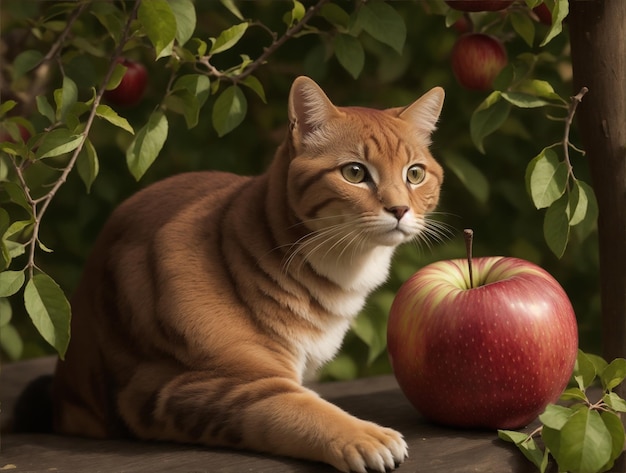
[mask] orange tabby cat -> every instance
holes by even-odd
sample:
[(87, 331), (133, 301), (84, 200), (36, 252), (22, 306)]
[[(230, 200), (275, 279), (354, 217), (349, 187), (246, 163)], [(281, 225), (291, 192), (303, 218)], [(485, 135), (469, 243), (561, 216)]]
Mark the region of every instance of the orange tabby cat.
[(355, 107), (335, 107), (313, 81), (302, 76), (294, 81), (289, 98), (290, 131), (267, 172), (255, 178), (216, 172), (199, 172), (179, 175), (154, 184), (127, 200), (115, 211), (99, 237), (73, 299), (72, 339), (65, 361), (59, 362), (54, 381), (55, 431), (99, 438), (126, 435), (142, 438), (233, 447), (326, 462), (343, 471), (389, 470), (407, 457), (407, 446), (399, 432), (353, 417), (302, 386), (303, 378), (335, 355), (354, 316), (361, 310), (368, 294), (385, 280), (395, 246), (416, 238), (426, 227), (425, 215), (436, 206), (444, 172), (427, 150), (445, 96), (441, 88), (433, 89), (410, 106), (382, 111)]

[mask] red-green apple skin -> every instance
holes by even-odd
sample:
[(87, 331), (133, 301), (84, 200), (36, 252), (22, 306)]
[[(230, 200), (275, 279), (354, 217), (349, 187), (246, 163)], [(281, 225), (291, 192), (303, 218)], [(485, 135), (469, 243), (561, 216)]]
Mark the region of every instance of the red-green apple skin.
[(140, 63), (126, 59), (120, 59), (119, 62), (127, 68), (121, 81), (116, 88), (105, 92), (104, 97), (107, 102), (117, 105), (130, 106), (137, 104), (142, 98), (148, 82), (148, 77), (146, 68)]
[(463, 87), (473, 90), (487, 90), (491, 88), (495, 78), (507, 63), (507, 53), (500, 40), (492, 36), (480, 33), (468, 33), (458, 38), (451, 53), (451, 63), (453, 72), (457, 80)]
[[(28, 129), (24, 126), (20, 124), (17, 124), (15, 129), (12, 134), (20, 133), (18, 134), (23, 142), (27, 142), (31, 135)], [(0, 142), (8, 142), (15, 143), (17, 142), (15, 138), (4, 126), (0, 125)]]
[(451, 8), (462, 11), (468, 12), (497, 11), (505, 9), (514, 2), (512, 0), (446, 0), (446, 2)]
[(576, 361), (578, 342), (577, 324), (572, 306), (564, 290), (548, 272), (528, 261), (506, 257), (488, 257), (474, 259), (474, 287), (470, 288), (467, 260), (447, 260), (434, 263), (419, 270), (401, 286), (391, 307), (388, 328), (388, 351), (395, 376), (406, 397), (424, 417), (436, 423), (463, 428), (515, 429), (527, 425), (543, 412), (547, 404), (556, 401), (568, 383)]
[(543, 3), (532, 9), (539, 19), (541, 23), (548, 25), (552, 25), (552, 14), (550, 10), (545, 3)]

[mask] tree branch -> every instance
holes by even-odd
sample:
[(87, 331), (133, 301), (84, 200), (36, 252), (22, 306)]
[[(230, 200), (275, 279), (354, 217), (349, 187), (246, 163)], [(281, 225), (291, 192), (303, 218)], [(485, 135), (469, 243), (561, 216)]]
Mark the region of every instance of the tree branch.
[[(96, 112), (111, 76), (117, 64), (117, 59), (121, 54), (124, 46), (130, 37), (131, 25), (134, 20), (141, 1), (137, 0), (122, 33), (122, 37), (112, 56), (109, 66), (101, 85), (94, 99), (83, 131), (81, 140), (61, 174), (46, 194), (37, 199), (33, 198), (22, 173), (21, 168), (14, 163), (18, 177), (25, 193), (33, 214), (33, 235), (27, 244), (29, 248), (27, 268), (32, 279), (35, 266), (35, 253), (39, 238), (39, 230), (42, 218), (57, 192), (66, 181), (69, 174), (73, 169), (87, 139), (96, 116)], [(66, 28), (46, 57), (51, 60), (62, 45), (61, 38), (65, 38), (69, 28)], [(76, 10), (72, 16), (74, 22), (78, 16)], [(56, 52), (51, 54), (52, 50)]]

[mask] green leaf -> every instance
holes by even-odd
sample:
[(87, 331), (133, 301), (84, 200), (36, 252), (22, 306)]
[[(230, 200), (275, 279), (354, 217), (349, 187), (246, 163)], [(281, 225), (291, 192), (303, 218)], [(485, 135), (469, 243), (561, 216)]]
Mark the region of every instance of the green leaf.
[(597, 411), (586, 408), (578, 409), (560, 430), (560, 443), (558, 452), (551, 450), (561, 470), (573, 473), (596, 473), (606, 464), (610, 461), (612, 453), (612, 439), (611, 434)]
[(305, 14), (306, 10), (303, 4), (297, 0), (292, 0), (293, 7), (289, 12), (285, 14), (283, 19), (286, 25), (290, 27), (301, 20)]
[(514, 11), (509, 14), (510, 21), (514, 29), (517, 33), (526, 43), (529, 47), (533, 47), (535, 31), (535, 27), (534, 23), (528, 15), (524, 13), (516, 11)]
[(219, 136), (221, 137), (230, 132), (240, 124), (246, 116), (247, 110), (247, 101), (239, 86), (234, 85), (229, 87), (219, 96), (215, 102), (212, 115), (213, 125)]
[(459, 179), (470, 193), (482, 204), (486, 204), (488, 200), (490, 192), (490, 183), (480, 169), (475, 166), (466, 158), (456, 154), (446, 153), (443, 156), (444, 163)]
[(511, 104), (520, 108), (536, 108), (545, 106), (551, 103), (547, 101), (535, 96), (521, 92), (502, 92), (502, 97)]
[(267, 103), (265, 92), (263, 86), (259, 80), (253, 75), (249, 75), (240, 82), (242, 84), (246, 86), (255, 92), (261, 99), (265, 103)]
[(511, 443), (518, 444), (529, 439), (529, 435), (522, 432), (506, 430), (498, 430), (498, 437), (503, 440)]
[(545, 208), (550, 206), (564, 194), (566, 188), (568, 176), (568, 169), (566, 164), (560, 161), (555, 152), (548, 148), (544, 148), (529, 164), (526, 171), (526, 181), (529, 192), (534, 204), (537, 209)]
[(550, 83), (543, 80), (531, 79), (527, 79), (522, 81), (518, 84), (517, 89), (521, 92), (565, 104), (568, 102), (557, 94)]
[(96, 107), (96, 116), (104, 119), (110, 123), (134, 135), (134, 131), (132, 127), (126, 119), (120, 116), (110, 107), (107, 105), (101, 104)]
[(41, 52), (34, 50), (27, 50), (22, 52), (16, 56), (13, 62), (13, 77), (15, 81), (19, 79), (28, 72), (34, 68), (40, 63), (44, 56)]
[(79, 154), (76, 164), (78, 173), (85, 185), (88, 193), (89, 193), (92, 185), (99, 172), (99, 162), (95, 148), (89, 139), (87, 139), (84, 144), (84, 145)]
[(39, 148), (36, 150), (35, 155), (37, 159), (41, 159), (58, 156), (74, 151), (80, 144), (83, 139), (83, 135), (78, 135), (71, 133), (68, 129), (60, 128), (51, 131), (45, 134)]
[(587, 359), (593, 366), (596, 374), (600, 373), (609, 365), (601, 356), (590, 353), (583, 353)]
[(612, 409), (617, 412), (626, 412), (626, 401), (622, 398), (616, 393), (611, 392), (604, 395), (602, 399), (604, 403), (605, 403)]
[(17, 105), (17, 102), (14, 100), (7, 100), (1, 103), (0, 104), (0, 117), (3, 117)]
[(207, 76), (200, 74), (187, 74), (189, 75), (184, 75), (178, 78), (174, 84), (173, 89), (174, 91), (183, 89), (188, 91), (197, 98), (198, 106), (201, 107), (204, 105), (210, 94), (210, 80)]
[(532, 462), (536, 466), (541, 469), (546, 455), (538, 447), (533, 438), (528, 435), (521, 432), (502, 430), (498, 430), (498, 437), (503, 440), (514, 443), (526, 458)]
[(334, 52), (339, 62), (350, 74), (355, 80), (359, 76), (363, 68), (365, 60), (365, 54), (362, 46), (359, 40), (352, 36), (345, 34), (339, 34), (335, 36), (334, 43)]
[(124, 20), (122, 12), (112, 4), (105, 2), (93, 2), (90, 6), (90, 11), (106, 29), (116, 45), (120, 42), (124, 25)]
[(595, 227), (598, 216), (598, 206), (594, 191), (592, 187), (583, 181), (575, 180), (581, 195), (584, 193), (587, 203), (586, 211), (582, 220), (576, 224), (570, 223), (570, 225), (576, 225), (577, 230), (579, 230), (581, 239), (589, 235)]
[(575, 400), (584, 402), (588, 400), (584, 392), (580, 388), (574, 387), (566, 389), (561, 395), (560, 398), (562, 400)]
[(48, 119), (49, 123), (54, 123), (56, 119), (54, 110), (45, 96), (37, 96), (36, 99), (37, 109), (41, 115)]
[(395, 295), (392, 291), (384, 290), (374, 294), (370, 300), (370, 310), (364, 311), (352, 322), (351, 326), (353, 331), (368, 347), (368, 354), (367, 363), (371, 364), (385, 351), (388, 314)]
[(195, 7), (192, 0), (169, 0), (169, 4), (176, 20), (176, 33), (175, 37), (178, 43), (182, 46), (191, 38), (195, 30), (197, 21)]
[(548, 207), (544, 218), (543, 229), (544, 237), (548, 246), (555, 255), (559, 258), (563, 255), (569, 239), (569, 233), (570, 229), (567, 211), (568, 199), (566, 194)]
[(215, 39), (211, 38), (213, 44), (210, 50), (209, 54), (216, 54), (228, 50), (238, 42), (244, 35), (249, 25), (246, 21), (233, 26), (221, 32), (219, 36)]
[(166, 0), (150, 0), (141, 2), (138, 12), (138, 18), (142, 25), (144, 30), (154, 47), (157, 59), (171, 54), (171, 48), (177, 33), (177, 29), (176, 18), (169, 4)]
[(344, 9), (337, 5), (333, 3), (325, 3), (320, 10), (319, 15), (324, 18), (330, 23), (338, 27), (343, 31), (347, 30), (350, 23), (350, 16)]
[(374, 1), (363, 4), (359, 10), (357, 19), (358, 25), (375, 39), (391, 47), (401, 55), (406, 39), (406, 26), (403, 18), (390, 4), (379, 1)]
[(117, 88), (120, 84), (128, 68), (121, 63), (119, 61), (115, 66), (105, 88), (107, 90), (113, 90)]
[(65, 122), (68, 111), (76, 104), (78, 95), (78, 90), (76, 85), (73, 80), (64, 75), (62, 88), (55, 90), (54, 95), (56, 106), (56, 120), (63, 122)]
[(235, 17), (242, 21), (244, 20), (244, 18), (242, 14), (236, 5), (234, 1), (235, 0), (220, 0), (220, 3), (226, 7)]
[(24, 283), (25, 275), (24, 271), (2, 271), (0, 274), (0, 297), (7, 297), (12, 295), (16, 293), (20, 290)]
[(584, 189), (582, 191), (577, 179), (573, 179), (573, 184), (568, 194), (568, 207), (569, 223), (571, 227), (583, 221), (587, 212), (588, 204), (588, 199)]
[[(9, 267), (12, 258), (5, 242), (6, 236), (5, 236), (7, 231), (10, 226), (10, 217), (7, 211), (0, 207), (0, 271), (3, 271)], [(0, 313), (0, 327), (2, 324), (2, 313)], [(0, 301), (2, 300), (0, 297)]]
[(579, 388), (583, 391), (593, 383), (598, 373), (596, 370), (596, 362), (581, 350), (578, 350), (577, 358), (574, 369), (573, 374), (574, 379), (578, 382)]
[(344, 380), (350, 380), (356, 378), (359, 372), (359, 368), (353, 357), (345, 353), (341, 353), (328, 363), (322, 368), (323, 375), (332, 377), (333, 379)]
[(180, 89), (173, 92), (173, 94), (168, 96), (166, 100), (166, 105), (168, 109), (181, 114), (184, 116), (188, 130), (196, 126), (199, 120), (199, 114), (200, 108), (197, 96), (193, 94), (187, 89)]
[(0, 328), (4, 327), (11, 321), (12, 317), (12, 308), (10, 303), (7, 298), (1, 297), (0, 300)]
[(21, 186), (13, 182), (9, 181), (2, 182), (2, 184), (10, 199), (14, 203), (18, 205), (29, 212), (30, 215), (32, 215), (32, 209), (24, 190)]
[(486, 98), (473, 113), (470, 120), (470, 134), (473, 142), (479, 151), (484, 153), (483, 140), (490, 134), (497, 130), (504, 122), (508, 118), (511, 108), (510, 104), (503, 100), (500, 92), (495, 91)]
[(37, 273), (27, 282), (24, 294), (24, 301), (26, 309), (33, 323), (43, 338), (56, 349), (61, 359), (63, 359), (69, 343), (71, 311), (70, 306), (63, 292), (56, 282), (45, 273)]
[(561, 33), (563, 20), (566, 18), (569, 12), (569, 0), (555, 0), (554, 5), (552, 12), (552, 24), (546, 36), (540, 45), (542, 47), (549, 43), (551, 40)]
[(2, 350), (11, 360), (15, 361), (21, 358), (23, 351), (23, 342), (19, 333), (13, 325), (8, 324), (3, 326), (0, 332), (0, 346)]
[(573, 409), (555, 404), (548, 404), (543, 413), (539, 415), (539, 419), (544, 426), (557, 431), (561, 429), (575, 412)]
[(147, 124), (136, 134), (135, 138), (127, 150), (126, 157), (128, 168), (137, 181), (140, 179), (158, 156), (167, 138), (168, 130), (168, 122), (166, 117), (162, 111), (153, 112)]
[(604, 391), (610, 391), (617, 387), (626, 377), (626, 359), (620, 358), (616, 358), (608, 364), (608, 365), (600, 374), (600, 378)]
[(623, 425), (621, 420), (618, 416), (611, 412), (604, 411), (600, 413), (601, 418), (611, 435), (612, 441), (612, 448), (611, 457), (609, 461), (600, 471), (607, 471), (612, 467), (614, 462), (621, 454), (624, 448), (625, 434)]

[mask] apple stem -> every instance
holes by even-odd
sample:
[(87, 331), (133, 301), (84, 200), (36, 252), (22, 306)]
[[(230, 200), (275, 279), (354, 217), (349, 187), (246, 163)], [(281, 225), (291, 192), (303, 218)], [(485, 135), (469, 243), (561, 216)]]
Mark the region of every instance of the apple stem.
[(468, 263), (469, 275), (470, 284), (470, 288), (474, 287), (473, 277), (472, 256), (473, 234), (473, 229), (466, 229), (463, 231), (466, 247), (466, 251)]

